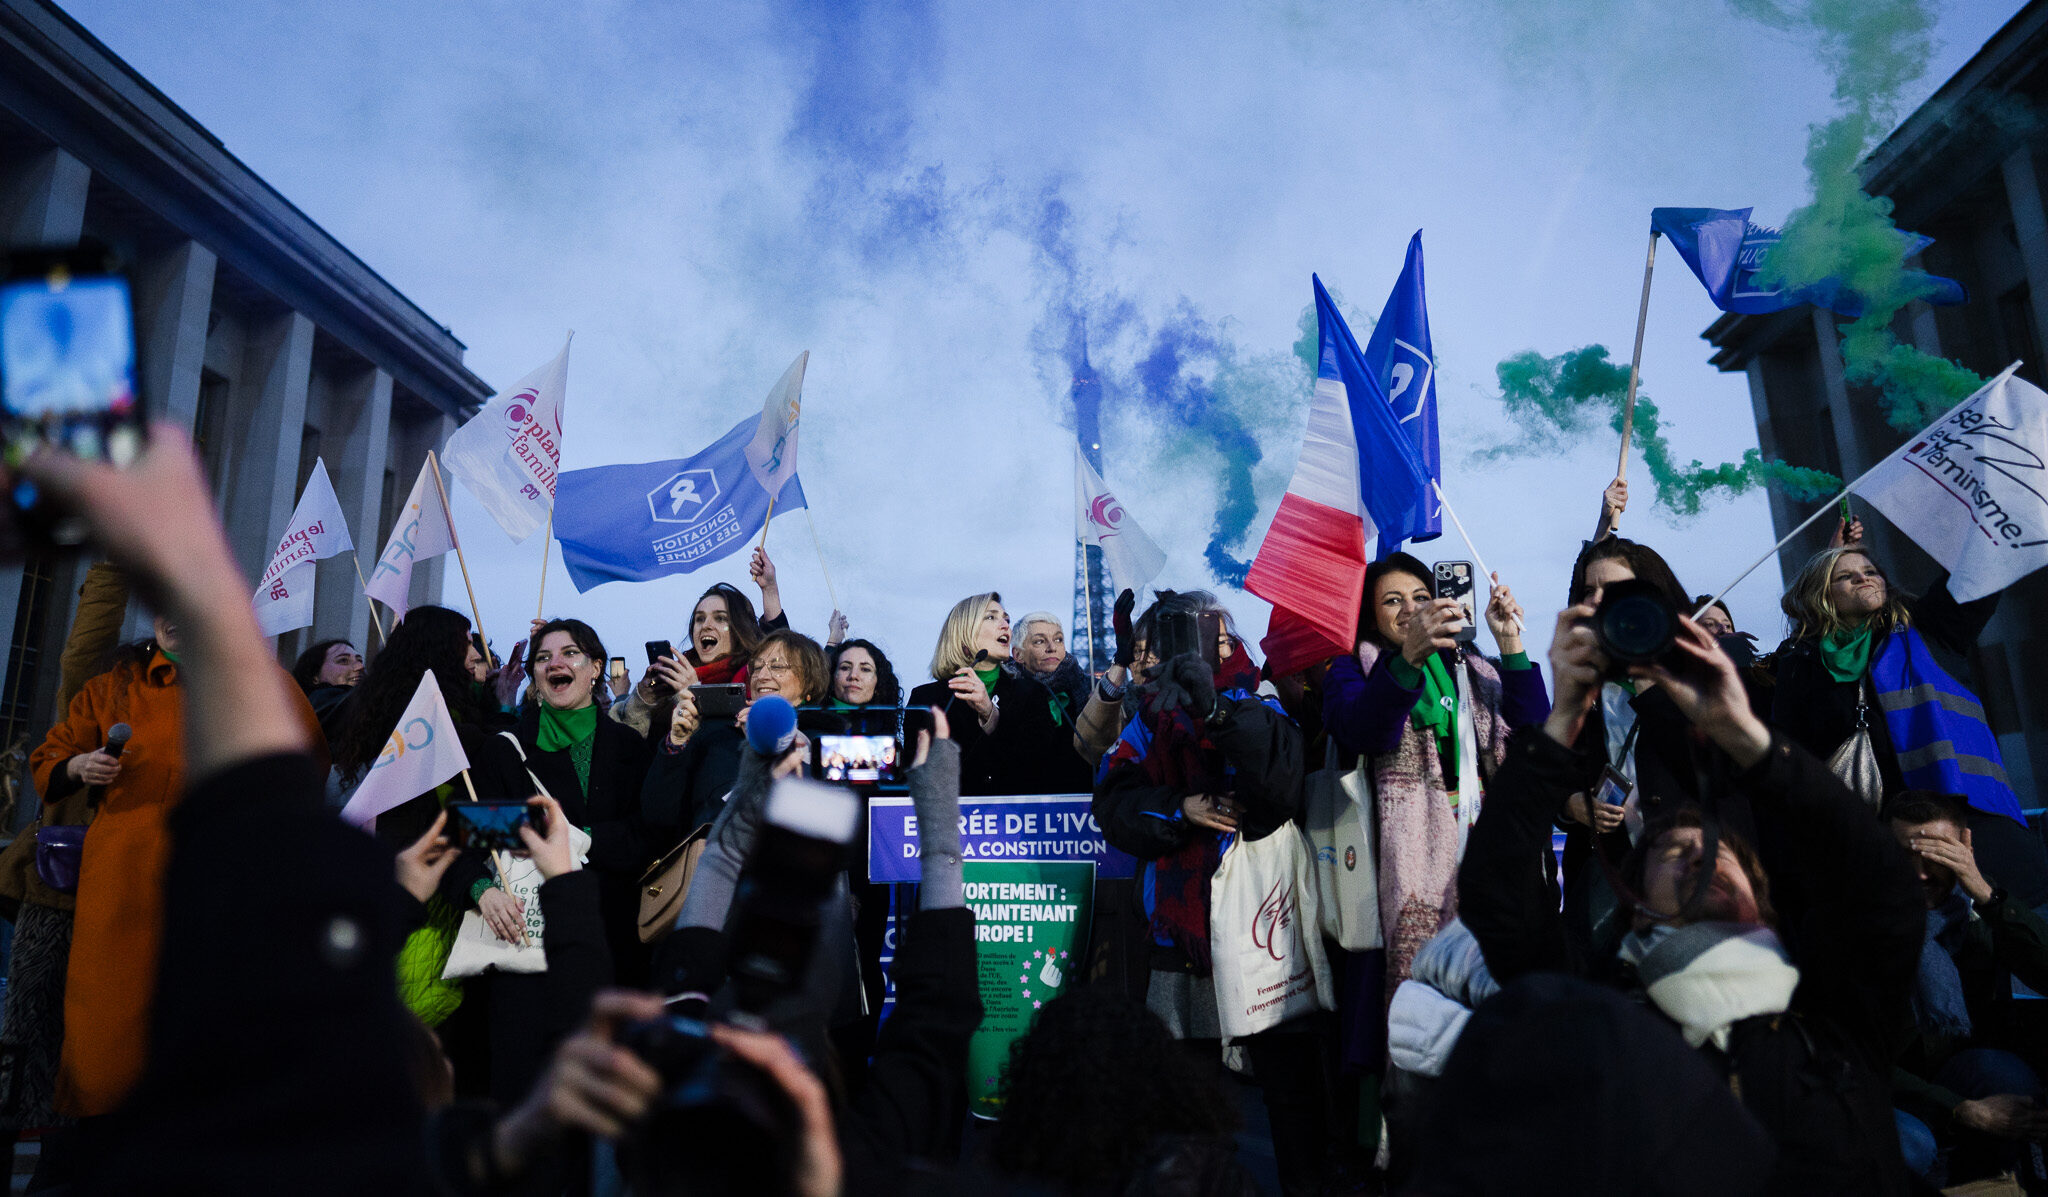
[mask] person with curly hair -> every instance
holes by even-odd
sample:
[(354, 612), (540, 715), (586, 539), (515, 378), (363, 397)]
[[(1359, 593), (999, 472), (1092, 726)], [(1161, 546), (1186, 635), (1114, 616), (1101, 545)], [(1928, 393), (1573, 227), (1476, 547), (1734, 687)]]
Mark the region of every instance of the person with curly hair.
[(1062, 994), (1039, 1011), (1030, 1032), (1013, 1042), (1002, 1084), (1003, 1109), (991, 1149), (995, 1166), (1004, 1173), (1066, 1193), (1197, 1192), (1214, 1195), (1249, 1194), (1259, 1190), (1236, 1160), (1236, 1117), (1212, 1070), (1197, 1066), (1157, 1016), (1110, 987), (1085, 986)]
[(902, 689), (892, 664), (886, 654), (869, 639), (852, 639), (829, 647), (827, 653), (828, 676), (831, 680), (827, 707), (836, 710), (901, 706)]

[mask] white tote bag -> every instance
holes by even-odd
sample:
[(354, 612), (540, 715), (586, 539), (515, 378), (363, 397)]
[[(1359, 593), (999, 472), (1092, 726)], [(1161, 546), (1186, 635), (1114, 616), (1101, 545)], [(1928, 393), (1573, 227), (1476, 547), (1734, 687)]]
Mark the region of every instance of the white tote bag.
[[(499, 886), (522, 903), (526, 945), (507, 944), (491, 930), (477, 910), (465, 911), (442, 974), (443, 979), (479, 975), (491, 968), (507, 972), (536, 973), (547, 969), (543, 943), (544, 923), (538, 894), (545, 879), (530, 858), (506, 856), (503, 860), (505, 870)], [(580, 828), (571, 827), (572, 852), (580, 865), (586, 861), (591, 837)]]
[(1301, 1014), (1335, 1008), (1334, 988), (1321, 942), (1318, 894), (1308, 843), (1299, 828), (1291, 822), (1259, 841), (1232, 840), (1212, 881), (1210, 938), (1215, 989), (1222, 1036), (1241, 1039)]
[(1334, 743), (1327, 747), (1324, 768), (1308, 778), (1305, 815), (1319, 902), (1321, 932), (1347, 951), (1370, 951), (1384, 946), (1377, 881), (1376, 812), (1368, 758), (1361, 756), (1351, 770), (1340, 768), (1340, 755)]

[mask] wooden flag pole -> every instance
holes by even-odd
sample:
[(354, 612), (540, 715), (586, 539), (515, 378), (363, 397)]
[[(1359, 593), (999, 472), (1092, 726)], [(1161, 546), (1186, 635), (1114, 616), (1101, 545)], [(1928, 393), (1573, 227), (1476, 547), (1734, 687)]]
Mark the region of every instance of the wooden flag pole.
[(765, 544), (769, 523), (772, 519), (775, 502), (777, 496), (771, 495), (760, 538), (756, 549), (765, 548)]
[(541, 574), (540, 591), (537, 605), (536, 620), (544, 620), (545, 594), (552, 537), (552, 525), (553, 513), (551, 505), (543, 542), (543, 568)]
[(375, 599), (367, 595), (367, 582), (362, 573), (356, 553), (352, 548), (349, 553), (360, 583), (363, 587), (374, 627), (377, 631), (380, 645), (385, 642), (387, 635), (383, 627)]
[(1630, 371), (1622, 416), (1622, 428), (1617, 477), (1625, 481), (1632, 433), (1633, 415), (1638, 385), (1641, 356), (1657, 246), (1660, 234), (1653, 228), (1649, 241)]
[(452, 512), (439, 468), (438, 459), (433, 450), (427, 452), (427, 464), (435, 482), (449, 529), (451, 541), (457, 556), (472, 610), (475, 630), (479, 637), (485, 637), (483, 624), (459, 538), (453, 523)]

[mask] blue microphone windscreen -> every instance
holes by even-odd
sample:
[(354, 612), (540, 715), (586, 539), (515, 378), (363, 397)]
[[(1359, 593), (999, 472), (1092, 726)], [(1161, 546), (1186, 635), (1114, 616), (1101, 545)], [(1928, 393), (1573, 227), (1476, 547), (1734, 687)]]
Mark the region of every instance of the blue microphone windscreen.
[(750, 704), (746, 729), (747, 738), (754, 751), (766, 756), (778, 756), (792, 745), (796, 731), (796, 712), (791, 704), (779, 696), (765, 695)]

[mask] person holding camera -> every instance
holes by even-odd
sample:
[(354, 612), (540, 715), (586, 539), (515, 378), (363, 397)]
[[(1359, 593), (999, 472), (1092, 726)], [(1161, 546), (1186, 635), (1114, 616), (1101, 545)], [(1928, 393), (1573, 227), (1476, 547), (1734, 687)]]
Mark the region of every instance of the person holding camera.
[[(1205, 634), (1228, 634), (1212, 599), (1194, 592), (1164, 593), (1137, 623), (1145, 640), (1170, 654), (1150, 669), (1137, 694), (1137, 711), (1104, 761), (1090, 806), (1109, 844), (1143, 862), (1151, 961), (1144, 1003), (1191, 1054), (1213, 1069), (1220, 1058), (1221, 1034), (1210, 945), (1212, 882), (1229, 836), (1261, 840), (1300, 816), (1303, 763), (1301, 734), (1275, 703), (1258, 696), (1259, 670), (1239, 640), (1229, 637), (1229, 653), (1203, 644)], [(1288, 1194), (1319, 1191), (1328, 1161), (1330, 1097), (1325, 1088), (1324, 1043), (1314, 1019), (1305, 1016), (1243, 1040), (1269, 1113), (1283, 1188)], [(1201, 631), (1205, 614), (1214, 633)]]
[(1415, 955), (1456, 913), (1456, 871), (1487, 780), (1503, 759), (1510, 730), (1540, 723), (1550, 710), (1543, 679), (1522, 648), (1519, 607), (1507, 587), (1496, 584), (1483, 614), (1503, 657), (1498, 667), (1468, 648), (1471, 614), (1458, 600), (1435, 598), (1429, 568), (1409, 554), (1396, 552), (1368, 567), (1356, 653), (1333, 660), (1324, 678), (1323, 723), (1341, 750), (1369, 760), (1377, 802), (1380, 909), (1386, 945), (1386, 995), (1407, 978)]
[[(1778, 1147), (1769, 1193), (1904, 1194), (1909, 1187), (1892, 1114), (1889, 1074), (1893, 1041), (1906, 1016), (1926, 921), (1905, 850), (1823, 764), (1754, 715), (1735, 665), (1712, 637), (1683, 616), (1674, 644), (1659, 661), (1630, 665), (1628, 676), (1653, 683), (1711, 746), (1701, 803), (1670, 804), (1647, 824), (1616, 875), (1630, 926), (1617, 958), (1590, 954), (1566, 931), (1555, 888), (1538, 864), (1550, 851), (1551, 823), (1596, 759), (1581, 736), (1614, 669), (1591, 625), (1597, 609), (1585, 602), (1559, 614), (1550, 654), (1557, 698), (1545, 723), (1514, 735), (1459, 870), (1460, 918), (1480, 944), (1489, 971), (1511, 994), (1541, 972), (1573, 974), (1638, 993), (1724, 1080)], [(1551, 1165), (1556, 1146), (1534, 1136), (1507, 1143), (1475, 1126), (1443, 1129), (1417, 1183), (1418, 1191), (1476, 1191), (1458, 1179)], [(1789, 838), (1813, 848), (1803, 863), (1811, 894), (1801, 921), (1781, 938), (1772, 877), (1748, 841), (1719, 818), (1720, 799), (1736, 790), (1780, 820)], [(1668, 1134), (1691, 1107), (1620, 1111), (1602, 1089), (1627, 1069), (1621, 1061), (1575, 1060), (1583, 1088), (1555, 1099), (1641, 1119)], [(1576, 1161), (1582, 1175), (1603, 1159), (1659, 1170), (1686, 1164), (1643, 1159), (1639, 1141), (1595, 1135), (1579, 1143), (1601, 1159)]]
[(1960, 794), (1968, 800), (1975, 853), (1982, 864), (2030, 908), (2048, 906), (2048, 855), (2026, 825), (2020, 803), (2006, 776), (1996, 737), (1985, 721), (1982, 701), (1936, 655), (1961, 664), (1997, 608), (1999, 593), (1961, 604), (1948, 592), (1945, 574), (1920, 598), (1899, 590), (1863, 541), (1861, 520), (1842, 526), (1837, 544), (1817, 554), (1804, 566), (1781, 601), (1792, 631), (1769, 661), (1774, 682), (1770, 719), (1797, 743), (1827, 760), (1865, 731), (1875, 774), (1864, 797), (1875, 808), (1882, 797), (1908, 788)]
[(964, 597), (951, 608), (942, 626), (929, 666), (934, 680), (916, 687), (907, 698), (908, 707), (938, 706), (947, 711), (954, 738), (962, 747), (962, 792), (971, 796), (1085, 792), (1088, 786), (1086, 766), (1074, 749), (1069, 725), (1059, 719), (1052, 692), (1020, 671), (1003, 668), (1011, 659), (1011, 624), (999, 593), (991, 592)]
[[(678, 842), (684, 835), (717, 819), (737, 776), (745, 743), (745, 708), (733, 719), (703, 720), (688, 689), (677, 693), (664, 739), (655, 749), (641, 789), (641, 811), (655, 842)], [(820, 645), (805, 635), (783, 628), (756, 642), (749, 655), (734, 666), (734, 673), (745, 677), (745, 698), (749, 705), (765, 695), (776, 694), (796, 707), (815, 702), (826, 692), (825, 658)]]

